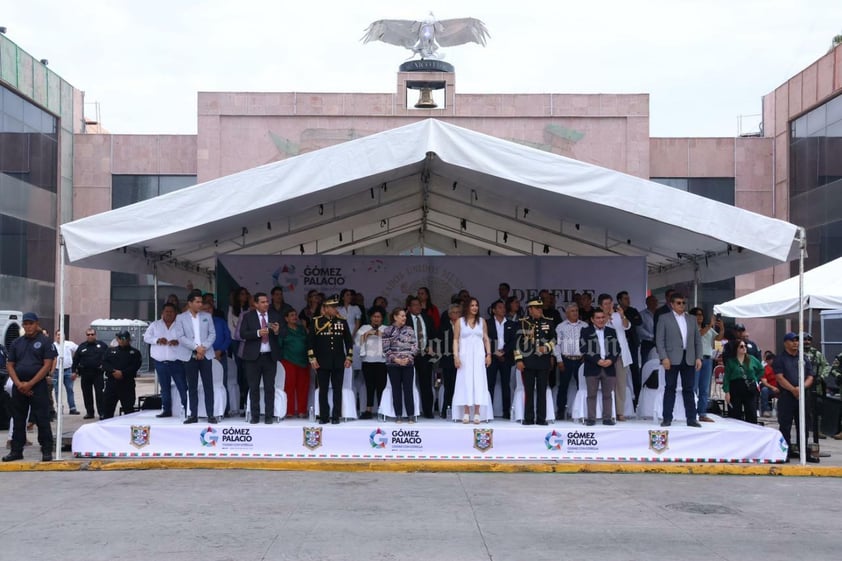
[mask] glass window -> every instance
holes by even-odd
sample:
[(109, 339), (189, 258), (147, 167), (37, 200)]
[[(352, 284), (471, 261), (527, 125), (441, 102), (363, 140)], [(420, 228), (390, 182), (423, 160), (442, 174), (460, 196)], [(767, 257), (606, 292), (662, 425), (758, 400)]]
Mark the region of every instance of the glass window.
[(827, 123), (831, 124), (836, 122), (842, 120), (842, 96), (838, 96), (826, 104), (827, 108)]
[[(111, 316), (116, 317), (147, 320), (155, 320), (154, 284), (153, 276), (111, 272)], [(179, 190), (196, 184), (196, 176), (190, 175), (112, 175), (112, 208), (119, 208), (161, 195)], [(159, 283), (160, 290), (168, 290), (160, 287), (170, 286)]]
[(826, 106), (823, 105), (813, 110), (806, 115), (807, 120), (806, 131), (808, 136), (823, 136), (823, 131), (826, 125)]
[[(839, 219), (842, 215), (842, 95), (837, 97), (791, 122), (790, 157), (790, 185), (789, 220), (807, 229), (808, 258), (805, 265), (808, 270), (840, 256), (842, 252), (842, 224)], [(796, 262), (792, 266), (793, 273), (797, 273), (798, 266)]]
[(44, 281), (52, 283), (55, 279), (56, 241), (56, 233), (54, 229), (47, 228), (9, 216), (0, 214), (0, 246), (2, 250), (0, 254), (0, 274)]
[(112, 208), (118, 208), (194, 185), (197, 177), (191, 175), (178, 176), (174, 175), (113, 175), (112, 180)]
[(651, 178), (652, 181), (666, 185), (701, 196), (731, 205), (735, 205), (735, 182), (734, 178)]

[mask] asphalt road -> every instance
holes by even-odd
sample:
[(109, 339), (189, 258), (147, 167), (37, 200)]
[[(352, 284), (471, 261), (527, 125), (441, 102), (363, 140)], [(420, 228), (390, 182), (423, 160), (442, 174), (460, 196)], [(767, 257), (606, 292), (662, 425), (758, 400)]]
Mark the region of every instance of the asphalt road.
[(579, 560), (716, 560), (839, 559), (837, 525), (841, 512), (842, 479), (822, 478), (679, 475), (568, 474), (366, 473), (223, 471), (186, 470), (182, 471), (62, 472), (0, 473), (0, 495), (8, 513), (1, 531), (0, 559), (134, 560), (158, 559), (197, 560), (327, 559), (344, 560)]

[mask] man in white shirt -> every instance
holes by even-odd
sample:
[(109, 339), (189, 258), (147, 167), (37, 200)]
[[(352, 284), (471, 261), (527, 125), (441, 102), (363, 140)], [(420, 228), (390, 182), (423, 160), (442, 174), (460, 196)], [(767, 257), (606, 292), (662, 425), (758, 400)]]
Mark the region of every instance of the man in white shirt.
[(557, 343), (554, 349), (559, 369), (556, 419), (562, 420), (566, 419), (566, 412), (569, 387), (571, 379), (575, 380), (575, 384), (578, 390), (578, 372), (582, 363), (582, 356), (580, 350), (580, 342), (581, 330), (589, 325), (579, 319), (579, 308), (577, 303), (570, 303), (565, 307), (566, 319), (556, 327)]
[(56, 370), (53, 377), (55, 399), (58, 406), (58, 386), (60, 377), (65, 388), (70, 415), (80, 415), (75, 404), (75, 397), (73, 388), (76, 375), (72, 370), (73, 356), (78, 347), (75, 343), (69, 340), (62, 341), (62, 335), (60, 331), (56, 331), (55, 338), (54, 347), (58, 355), (63, 357), (62, 372), (58, 372), (58, 361), (56, 361)]
[(150, 345), (150, 355), (153, 360), (161, 392), (162, 411), (156, 417), (163, 418), (172, 417), (172, 397), (171, 384), (175, 384), (180, 396), (182, 406), (186, 411), (187, 401), (187, 383), (184, 368), (184, 364), (189, 358), (184, 347), (179, 345), (179, 325), (176, 321), (177, 313), (175, 305), (167, 302), (163, 307), (160, 319), (151, 323), (143, 335), (144, 342)]
[(180, 359), (184, 364), (188, 390), (189, 412), (184, 424), (198, 423), (198, 383), (200, 374), (203, 388), (205, 405), (209, 423), (215, 424), (219, 421), (214, 415), (214, 398), (212, 368), (213, 351), (212, 346), (216, 336), (212, 317), (209, 313), (201, 311), (203, 304), (203, 295), (201, 290), (192, 290), (188, 296), (187, 310), (177, 317), (179, 333), (179, 341), (183, 355)]
[(627, 383), (629, 367), (632, 361), (630, 348), (625, 332), (631, 328), (631, 323), (625, 315), (623, 310), (619, 305), (615, 306), (610, 295), (604, 293), (599, 295), (597, 301), (599, 307), (609, 319), (608, 325), (614, 329), (620, 346), (620, 358), (614, 362), (616, 381), (614, 390), (615, 394), (616, 421), (625, 421), (626, 419), (624, 415)]

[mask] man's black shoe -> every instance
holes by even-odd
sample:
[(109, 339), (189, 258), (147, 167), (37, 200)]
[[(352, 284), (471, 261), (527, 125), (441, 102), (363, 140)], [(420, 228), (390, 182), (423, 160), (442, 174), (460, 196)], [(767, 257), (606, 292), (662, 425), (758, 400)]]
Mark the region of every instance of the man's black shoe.
[(208, 419), (208, 423), (212, 424), (216, 424), (218, 423), (218, 419), (214, 416), (209, 416)]
[(274, 419), (270, 416), (268, 417), (266, 417), (264, 422), (265, 422), (266, 425), (272, 425), (274, 421)]
[(332, 419), (331, 420), (331, 424), (337, 425), (340, 424), (340, 420), (338, 418), (334, 418)]
[(250, 423), (248, 424), (257, 424), (259, 423), (259, 419), (256, 417), (251, 417), (248, 422)]
[(94, 417), (94, 415), (90, 414), (85, 414), (87, 415), (83, 416), (83, 419), (93, 419)]
[(53, 456), (51, 452), (47, 451), (46, 452), (42, 452), (42, 461), (47, 462), (49, 462), (53, 460)]
[(701, 428), (701, 424), (697, 421), (693, 420), (687, 422), (687, 426), (691, 427), (700, 428)]
[(663, 427), (670, 427), (671, 425), (671, 421), (667, 421), (665, 420), (661, 422), (660, 426)]
[(189, 417), (182, 423), (185, 424), (191, 424), (198, 423), (198, 418), (194, 416), (190, 417)]
[(593, 419), (586, 419), (585, 421), (585, 425), (588, 426), (594, 426), (596, 423), (597, 422)]
[(537, 425), (546, 426), (548, 425), (548, 422), (545, 420), (541, 421), (537, 421), (536, 423)]
[(360, 416), (360, 420), (365, 420), (372, 419), (372, 413), (368, 411), (364, 411)]
[(69, 412), (70, 415), (79, 415), (80, 413), (79, 411), (75, 409), (71, 409)]
[(329, 420), (330, 419), (324, 418), (319, 418), (318, 423), (321, 424), (328, 424)]
[(24, 456), (23, 456), (22, 452), (14, 452), (14, 451), (7, 454), (8, 455), (2, 457), (2, 462), (9, 462), (13, 461), (22, 460)]
[(604, 425), (611, 426), (616, 424), (616, 422), (612, 419), (606, 419), (602, 421), (603, 426)]
[(535, 425), (534, 420), (530, 419), (525, 419), (522, 421), (522, 425)]
[(163, 412), (156, 415), (156, 418), (165, 418), (172, 417), (172, 413), (170, 412)]

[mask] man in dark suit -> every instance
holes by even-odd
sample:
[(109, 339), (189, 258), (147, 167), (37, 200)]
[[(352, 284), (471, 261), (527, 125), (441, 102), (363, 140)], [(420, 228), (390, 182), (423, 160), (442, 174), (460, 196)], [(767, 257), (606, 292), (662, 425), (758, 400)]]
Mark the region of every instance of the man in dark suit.
[(671, 425), (678, 377), (681, 375), (682, 391), (688, 426), (695, 427), (701, 426), (696, 419), (696, 410), (694, 396), (695, 373), (701, 369), (703, 352), (701, 338), (696, 319), (685, 312), (686, 300), (683, 295), (677, 292), (672, 292), (669, 303), (672, 311), (661, 315), (656, 328), (656, 346), (658, 354), (665, 371), (665, 388), (663, 402), (663, 421), (660, 426), (666, 427)]
[(620, 344), (614, 329), (606, 326), (608, 318), (603, 309), (595, 308), (592, 318), (592, 325), (582, 329), (581, 334), (580, 351), (583, 360), (585, 381), (587, 385), (587, 415), (585, 423), (589, 427), (595, 425), (596, 403), (597, 393), (601, 386), (602, 396), (602, 412), (604, 425), (614, 425), (612, 397), (616, 381), (616, 373), (614, 365), (620, 354)]
[(498, 372), (499, 373), (501, 385), (503, 417), (510, 420), (511, 400), (511, 368), (514, 364), (513, 351), (513, 346), (515, 335), (515, 322), (510, 322), (505, 318), (506, 308), (504, 300), (497, 300), (492, 305), (492, 316), (488, 322), (487, 328), (492, 354), (491, 364), (487, 368), (487, 378), (488, 388), (493, 400)]
[(420, 300), (412, 295), (407, 301), (407, 324), (415, 331), (418, 347), (418, 353), (415, 357), (414, 362), (417, 382), (421, 400), (421, 407), (424, 418), (430, 419), (434, 418), (433, 371), (431, 342), (438, 337), (433, 322), (429, 315), (422, 312)]
[(270, 307), (269, 299), (265, 293), (259, 292), (254, 295), (256, 309), (246, 312), (241, 321), (239, 335), (243, 342), (242, 355), (249, 389), (250, 405), (250, 424), (258, 424), (260, 415), (260, 384), (262, 379), (264, 390), (265, 424), (272, 424), (274, 419), (275, 381), (278, 361), (281, 357), (280, 347), (277, 335), (279, 331), (281, 318), (276, 310)]
[[(315, 316), (310, 320), (307, 341), (309, 363), (316, 370), (319, 389), (320, 424), (326, 424), (329, 419), (332, 424), (339, 424), (342, 411), (342, 388), (344, 376), (344, 370), (351, 367), (353, 356), (353, 337), (345, 319), (338, 315), (339, 295), (332, 295), (323, 304), (324, 314)], [(331, 410), (328, 400), (328, 388), (333, 387), (333, 409)]]
[(636, 409), (641, 388), (641, 379), (639, 351), (640, 349), (640, 340), (638, 336), (637, 329), (643, 322), (640, 312), (630, 304), (630, 298), (627, 291), (622, 291), (617, 294), (617, 304), (623, 311), (623, 315), (629, 320), (631, 327), (626, 333), (627, 342), (631, 353), (632, 361), (630, 366), (634, 396), (633, 402)]
[(653, 314), (653, 330), (657, 331), (657, 326), (660, 319), (662, 315), (672, 312), (671, 303), (671, 296), (677, 292), (674, 289), (670, 288), (665, 291), (665, 302), (662, 306), (657, 308)]
[(447, 310), (447, 318), (441, 323), (440, 336), (438, 340), (438, 349), (434, 349), (434, 355), (439, 357), (438, 365), (441, 369), (442, 381), (444, 388), (444, 396), (441, 405), (440, 415), (443, 419), (447, 419), (447, 412), (451, 405), (455, 388), (455, 383), (457, 370), (455, 364), (453, 353), (454, 326), (461, 316), (462, 312), (461, 303), (452, 302)]

